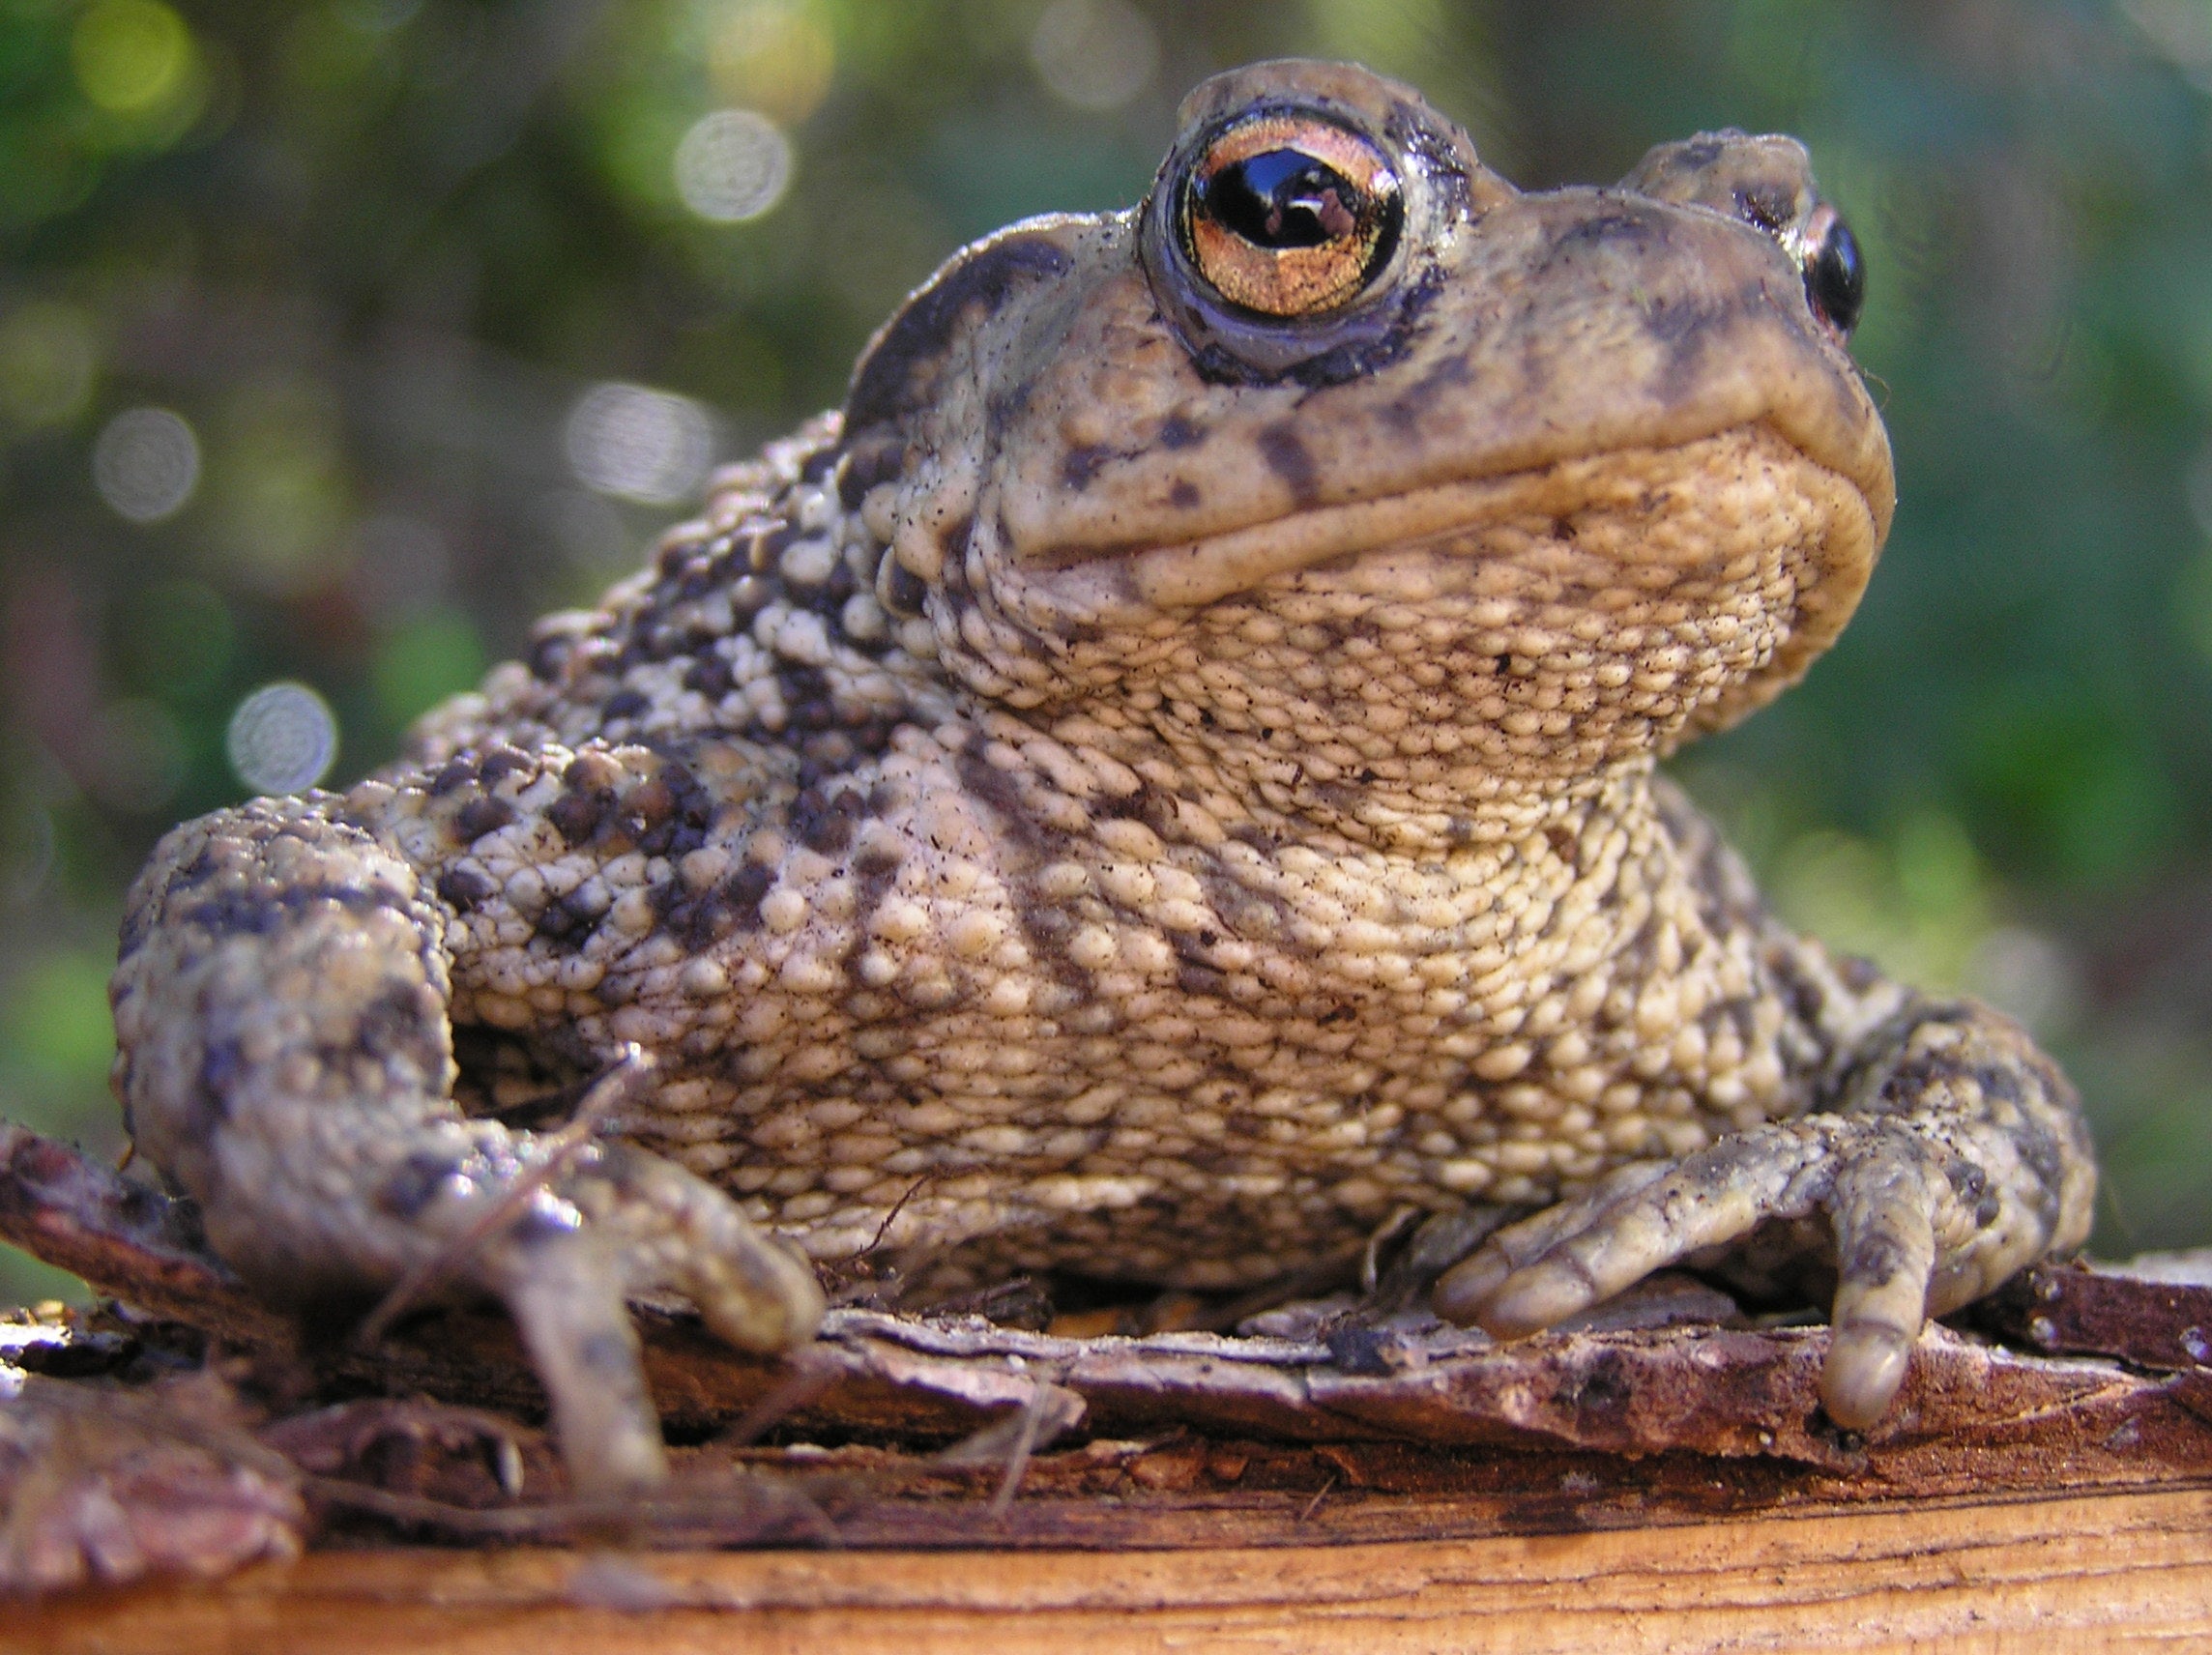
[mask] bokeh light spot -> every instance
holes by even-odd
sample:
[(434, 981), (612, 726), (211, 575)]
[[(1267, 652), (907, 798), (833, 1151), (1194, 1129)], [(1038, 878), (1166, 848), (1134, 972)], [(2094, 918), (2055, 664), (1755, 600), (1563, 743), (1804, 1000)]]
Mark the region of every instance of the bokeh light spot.
[(291, 794), (313, 786), (328, 773), (337, 752), (337, 725), (330, 708), (314, 690), (298, 682), (280, 682), (262, 686), (244, 699), (231, 715), (226, 734), (226, 755), (236, 775), (258, 794)]
[(758, 109), (786, 126), (798, 125), (814, 112), (827, 95), (834, 74), (835, 47), (830, 32), (799, 6), (776, 0), (737, 7), (714, 34), (708, 52), (708, 71), (717, 88), (730, 100)]
[(193, 46), (189, 29), (178, 14), (158, 0), (100, 0), (81, 15), (72, 34), (71, 59), (79, 86), (91, 102), (114, 114), (135, 114), (160, 108), (185, 87), (192, 66)]
[(578, 399), (568, 420), (565, 434), (568, 458), (579, 479), (599, 492), (650, 505), (666, 506), (684, 499), (702, 484), (713, 456), (713, 427), (705, 410), (688, 398), (630, 384), (605, 383), (595, 387)]
[(1151, 81), (1159, 66), (1161, 44), (1150, 21), (1126, 0), (1055, 0), (1038, 17), (1030, 41), (1032, 62), (1046, 87), (1067, 103), (1093, 112), (1111, 111), (1131, 102)]
[(780, 201), (790, 182), (794, 162), (791, 146), (780, 129), (764, 115), (744, 108), (713, 111), (693, 124), (677, 146), (674, 159), (674, 179), (680, 198), (697, 216), (714, 222), (741, 222), (764, 216)]
[(93, 448), (92, 466), (95, 487), (114, 511), (135, 524), (153, 524), (173, 515), (191, 498), (200, 473), (200, 449), (191, 425), (175, 413), (160, 408), (135, 408), (118, 415), (102, 429)]
[(75, 418), (88, 403), (99, 363), (98, 346), (92, 321), (81, 309), (59, 302), (37, 301), (22, 305), (0, 322), (0, 409), (26, 427), (64, 423)]

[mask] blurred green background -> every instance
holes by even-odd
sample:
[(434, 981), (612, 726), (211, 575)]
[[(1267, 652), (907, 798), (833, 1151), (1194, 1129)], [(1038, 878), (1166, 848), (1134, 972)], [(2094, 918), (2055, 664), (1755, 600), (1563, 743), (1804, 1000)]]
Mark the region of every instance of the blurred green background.
[[(2212, 1240), (2212, 0), (1477, 4), (1477, 0), (0, 0), (0, 1113), (113, 1151), (105, 981), (124, 886), (166, 825), (314, 771), (333, 734), (338, 782), (387, 758), (410, 718), (516, 647), (533, 614), (593, 595), (695, 496), (704, 471), (838, 399), (853, 354), (904, 291), (959, 243), (1026, 213), (1126, 205), (1142, 193), (1189, 84), (1235, 62), (1290, 52), (1349, 56), (1416, 82), (1524, 186), (1617, 178), (1654, 141), (1723, 124), (1800, 133), (1869, 251), (1873, 294), (1856, 347), (1891, 421), (1903, 489), (1894, 537), (1857, 624), (1802, 689), (1680, 765), (1797, 921), (1924, 984), (1971, 988), (2029, 1020), (2088, 1094), (2109, 1176), (2097, 1245), (2108, 1254)], [(318, 692), (330, 729), (290, 725), (225, 743), (243, 701), (279, 681)], [(0, 1264), (0, 1302), (67, 1284), (15, 1256)]]

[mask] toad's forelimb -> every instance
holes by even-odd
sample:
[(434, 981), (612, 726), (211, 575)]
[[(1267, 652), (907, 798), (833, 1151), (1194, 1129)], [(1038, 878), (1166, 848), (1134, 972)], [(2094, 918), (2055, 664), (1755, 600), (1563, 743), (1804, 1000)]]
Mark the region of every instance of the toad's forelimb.
[(202, 1206), (214, 1249), (262, 1290), (290, 1300), (386, 1289), (427, 1264), (451, 1263), (455, 1284), (507, 1304), (547, 1389), (563, 1447), (582, 1495), (605, 1495), (657, 1481), (664, 1466), (657, 1422), (642, 1377), (625, 1296), (662, 1288), (690, 1296), (717, 1334), (748, 1350), (782, 1350), (811, 1336), (823, 1303), (810, 1268), (754, 1229), (725, 1195), (669, 1162), (621, 1143), (587, 1146), (486, 1235), (471, 1235), (483, 1212), (538, 1165), (540, 1137), (461, 1115), (454, 1102), (445, 915), (415, 871), (368, 833), (321, 814), (311, 801), (264, 800), (181, 828), (165, 842), (132, 893), (113, 995), (120, 1050), (115, 1080), (137, 1145)]
[(1836, 1281), (1821, 1401), (1839, 1425), (1865, 1429), (1884, 1414), (1906, 1375), (1909, 1351), (1926, 1319), (1965, 1305), (2036, 1259), (2081, 1245), (2090, 1224), (2095, 1176), (2072, 1088), (2015, 1024), (1974, 1003), (1912, 1001), (1836, 1056), (1837, 1092), (1830, 1107), (1730, 1136), (1677, 1162), (1625, 1166), (1586, 1192), (1501, 1232), (1438, 1280), (1433, 1301), (1440, 1314), (1510, 1338), (1555, 1324), (1686, 1256), (1741, 1242), (1762, 1226), (1824, 1216)]

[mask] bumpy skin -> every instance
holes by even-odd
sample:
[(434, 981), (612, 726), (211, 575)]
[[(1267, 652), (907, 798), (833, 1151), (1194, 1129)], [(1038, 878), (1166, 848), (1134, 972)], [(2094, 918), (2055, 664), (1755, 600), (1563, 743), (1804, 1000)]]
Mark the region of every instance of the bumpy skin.
[[(2086, 1234), (2094, 1174), (2071, 1091), (2015, 1026), (1972, 1003), (1928, 1002), (1784, 931), (1654, 759), (1768, 699), (1835, 636), (1868, 578), (1893, 506), (1887, 440), (1836, 333), (1809, 308), (1795, 235), (1819, 207), (1797, 145), (1727, 133), (1659, 150), (1618, 189), (1517, 193), (1409, 90), (1346, 67), (1275, 63), (1207, 83), (1146, 209), (1021, 224), (960, 254), (876, 338), (843, 409), (722, 478), (708, 511), (594, 611), (548, 620), (530, 656), (427, 720), (410, 758), (341, 795), (261, 801), (178, 828), (133, 890), (115, 987), (120, 1088), (140, 1147), (205, 1206), (215, 1246), (250, 1276), (297, 1297), (378, 1288), (456, 1245), (591, 1077), (635, 1041), (659, 1066), (599, 1140), (461, 1258), (459, 1283), (514, 1308), (588, 1487), (651, 1480), (659, 1461), (622, 1295), (672, 1289), (739, 1345), (771, 1350), (808, 1337), (822, 1298), (781, 1239), (823, 1262), (884, 1245), (938, 1289), (1032, 1266), (1201, 1288), (1237, 1288), (1351, 1252), (1403, 1211), (1530, 1210), (1437, 1284), (1439, 1309), (1510, 1334), (1544, 1325), (1677, 1258), (1752, 1238), (1743, 1267), (1770, 1275), (1808, 1260), (1838, 1284), (1826, 1406), (1846, 1425), (1881, 1414), (1920, 1322)], [(1180, 179), (1224, 125), (1258, 104), (1365, 133), (1403, 180), (1404, 234), (1355, 305), (1310, 321), (1269, 321), (1218, 304), (1176, 236)]]

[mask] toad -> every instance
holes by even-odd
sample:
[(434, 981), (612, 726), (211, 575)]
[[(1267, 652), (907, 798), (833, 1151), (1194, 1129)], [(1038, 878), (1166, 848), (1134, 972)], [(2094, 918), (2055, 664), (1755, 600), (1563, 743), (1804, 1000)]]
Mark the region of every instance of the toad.
[(200, 1205), (214, 1249), (266, 1292), (305, 1303), (418, 1285), (502, 1300), (518, 1325), (582, 1489), (649, 1486), (664, 1464), (626, 1298), (681, 1296), (734, 1347), (774, 1352), (807, 1341), (824, 1310), (814, 1266), (876, 1249), (939, 1293), (1035, 1269), (1197, 1290), (1238, 1291), (1359, 1252), (1378, 1232), (1431, 1214), (1437, 1312), (1510, 1338), (1546, 1327), (1679, 1260), (1821, 1283), (1833, 1299), (1823, 1406), (1846, 1428), (1884, 1414), (1922, 1323), (2087, 1234), (2095, 1173), (2074, 1092), (2015, 1024), (1969, 1001), (1923, 997), (1785, 929), (1657, 760), (1767, 702), (1836, 638), (1868, 580), (1894, 508), (1886, 434), (1845, 347), (1863, 296), (1858, 249), (1793, 140), (1721, 132), (1657, 148), (1616, 188), (1517, 191), (1412, 90), (1350, 66), (1273, 62), (1206, 81), (1140, 208), (1024, 221), (960, 251), (876, 334), (840, 409), (719, 477), (706, 510), (593, 610), (544, 621), (527, 653), (422, 723), (405, 757), (344, 792), (259, 799), (174, 829), (131, 893), (114, 986), (118, 1089), (138, 1149)]

